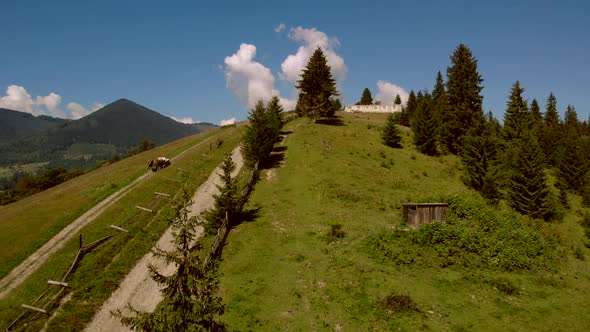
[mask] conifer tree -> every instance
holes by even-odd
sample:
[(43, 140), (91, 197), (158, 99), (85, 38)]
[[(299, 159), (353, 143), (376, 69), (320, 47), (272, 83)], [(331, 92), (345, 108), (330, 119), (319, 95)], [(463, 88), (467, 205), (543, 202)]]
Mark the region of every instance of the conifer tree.
[(394, 103), (396, 105), (401, 105), (402, 103), (401, 98), (399, 94), (397, 94), (395, 98)]
[(436, 146), (437, 122), (436, 121), (435, 115), (432, 109), (432, 96), (427, 92), (423, 93), (419, 92), (418, 104), (411, 124), (412, 131), (414, 132), (414, 143), (419, 151), (424, 154), (431, 156), (436, 155), (437, 151)]
[(526, 133), (527, 136), (531, 128), (531, 116), (530, 116), (527, 104), (522, 95), (525, 89), (520, 86), (520, 82), (517, 80), (512, 87), (510, 96), (507, 103), (507, 107), (504, 118), (504, 137), (506, 141), (509, 141), (523, 138)]
[(366, 87), (363, 91), (361, 98), (358, 104), (361, 105), (372, 105), (373, 103), (373, 101), (371, 93), (369, 89), (367, 88)]
[(561, 156), (557, 165), (558, 166), (558, 170), (557, 174), (559, 182), (564, 189), (569, 189), (581, 194), (584, 186), (584, 181), (588, 170), (588, 166), (583, 157), (582, 151), (576, 136), (569, 136), (562, 141), (563, 148), (561, 152)]
[(246, 128), (244, 138), (241, 147), (242, 154), (244, 159), (244, 165), (251, 170), (257, 163), (263, 163), (270, 155), (277, 138), (269, 121), (270, 119), (266, 108), (261, 100), (260, 100), (250, 112), (248, 120), (249, 120), (249, 124)]
[(266, 109), (267, 115), (269, 119), (268, 122), (272, 130), (271, 134), (274, 138), (274, 142), (278, 141), (280, 137), (280, 131), (283, 126), (283, 121), (282, 116), (283, 112), (283, 108), (278, 97), (277, 96), (273, 96), (267, 105)]
[(534, 133), (538, 140), (540, 142), (542, 138), (544, 125), (543, 122), (543, 115), (540, 109), (540, 107), (536, 99), (533, 99), (530, 105), (530, 112), (532, 124), (532, 127), (534, 131)]
[(568, 105), (564, 116), (564, 134), (568, 136), (572, 136), (576, 137), (580, 135), (579, 127), (579, 123), (575, 109), (572, 105)]
[(510, 179), (509, 190), (509, 198), (511, 206), (517, 211), (522, 214), (548, 221), (551, 216), (551, 212), (549, 204), (549, 191), (545, 179), (543, 168), (543, 161), (542, 152), (537, 143), (532, 135), (527, 135), (521, 142), (519, 149), (518, 157), (515, 164), (516, 168)]
[(561, 123), (557, 109), (557, 102), (555, 96), (551, 93), (547, 101), (544, 122), (543, 135), (541, 145), (545, 155), (546, 160), (549, 164), (554, 166), (557, 165), (558, 159), (558, 148), (562, 136), (560, 128)]
[(390, 147), (396, 148), (400, 148), (401, 144), (402, 138), (400, 130), (397, 126), (395, 120), (394, 114), (390, 114), (387, 119), (387, 121), (382, 134), (382, 139), (384, 144)]
[(214, 196), (214, 207), (204, 212), (204, 216), (207, 221), (204, 228), (207, 234), (212, 235), (216, 234), (219, 228), (227, 216), (230, 221), (235, 220), (239, 217), (240, 211), (235, 210), (240, 198), (238, 190), (237, 181), (232, 177), (232, 173), (235, 169), (236, 165), (233, 161), (229, 152), (225, 157), (221, 167), (222, 173), (219, 174), (223, 185), (216, 185), (220, 193)]
[(174, 214), (171, 218), (174, 241), (174, 251), (166, 251), (158, 248), (152, 251), (153, 255), (177, 266), (177, 271), (169, 276), (160, 274), (153, 265), (149, 266), (151, 276), (162, 288), (163, 299), (153, 312), (141, 312), (128, 305), (128, 309), (133, 316), (125, 316), (120, 309), (111, 313), (116, 317), (120, 319), (123, 325), (141, 331), (224, 331), (226, 326), (218, 319), (225, 311), (225, 306), (217, 295), (219, 285), (217, 267), (217, 262), (213, 262), (207, 268), (203, 267), (199, 254), (203, 244), (198, 240), (195, 244), (196, 237), (195, 228), (198, 223), (195, 218), (189, 218), (188, 214), (191, 204), (190, 195), (184, 187), (180, 197), (175, 205)]
[(306, 115), (315, 121), (321, 117), (331, 114), (332, 110), (330, 100), (332, 96), (337, 96), (336, 83), (332, 76), (330, 67), (328, 66), (326, 58), (321, 48), (319, 46), (315, 51), (301, 74), (301, 78), (297, 82), (297, 87), (300, 91), (298, 102), (298, 106), (301, 110), (301, 113)]
[(409, 127), (411, 124), (411, 118), (412, 118), (417, 106), (417, 100), (416, 95), (413, 90), (411, 90), (407, 101), (406, 106), (402, 111), (402, 113), (400, 119), (400, 125), (407, 126)]
[(451, 57), (451, 66), (447, 68), (447, 85), (446, 96), (447, 106), (445, 110), (443, 120), (446, 127), (444, 131), (445, 137), (443, 138), (449, 152), (456, 154), (461, 152), (463, 144), (463, 138), (471, 128), (480, 126), (483, 121), (483, 108), (482, 110), (483, 97), (481, 94), (483, 80), (477, 70), (477, 61), (467, 46), (460, 44), (456, 49)]
[[(470, 131), (464, 139), (464, 145), (462, 157), (463, 164), (467, 171), (466, 184), (478, 191), (482, 192), (486, 198), (496, 199), (499, 195), (492, 175), (491, 167), (497, 156), (499, 146), (498, 141), (498, 123), (490, 112), (483, 126), (485, 127), (478, 130)], [(482, 133), (477, 135), (470, 134), (474, 132)]]
[(433, 116), (435, 120), (436, 126), (436, 137), (438, 148), (443, 154), (445, 150), (446, 152), (446, 147), (440, 143), (445, 135), (443, 117), (445, 111), (446, 99), (446, 93), (443, 79), (442, 75), (439, 70), (437, 73), (436, 81), (432, 95), (432, 104)]

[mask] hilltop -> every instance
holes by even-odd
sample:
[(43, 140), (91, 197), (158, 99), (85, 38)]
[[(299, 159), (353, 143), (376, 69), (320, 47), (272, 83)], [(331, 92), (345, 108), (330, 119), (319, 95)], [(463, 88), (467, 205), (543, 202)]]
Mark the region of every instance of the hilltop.
[(29, 114), (0, 108), (0, 133), (0, 166), (40, 162), (52, 162), (51, 166), (87, 167), (95, 165), (97, 161), (107, 160), (116, 155), (126, 154), (130, 150), (137, 147), (145, 139), (160, 145), (191, 135), (206, 131), (218, 127), (209, 123), (186, 124), (180, 123), (127, 99), (120, 99), (78, 120), (66, 120), (43, 116), (35, 117)]

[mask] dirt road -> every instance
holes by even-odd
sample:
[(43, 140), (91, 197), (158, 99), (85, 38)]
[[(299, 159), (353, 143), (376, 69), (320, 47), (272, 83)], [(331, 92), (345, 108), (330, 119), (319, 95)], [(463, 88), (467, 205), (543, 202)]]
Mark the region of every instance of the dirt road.
[[(148, 265), (152, 264), (157, 267), (158, 271), (166, 276), (174, 273), (175, 265), (167, 265), (161, 260), (155, 258), (151, 253), (144, 256), (136, 265), (101, 308), (87, 327), (85, 331), (89, 332), (106, 331), (110, 332), (119, 331), (131, 331), (120, 324), (118, 319), (112, 317), (111, 310), (122, 309), (129, 303), (138, 310), (145, 311), (153, 311), (162, 298), (158, 285), (149, 277)], [(221, 183), (218, 173), (222, 173), (219, 166), (197, 191), (192, 198), (193, 203), (190, 215), (198, 215), (204, 210), (213, 206), (214, 200), (212, 196), (218, 192), (216, 185)], [(161, 249), (168, 250), (172, 249), (172, 240), (171, 229), (168, 229), (160, 239), (157, 244)], [(243, 164), (242, 158), (239, 147), (232, 152), (232, 158), (236, 165), (234, 176), (238, 173)], [(203, 232), (201, 228), (198, 237)]]
[[(76, 236), (84, 226), (95, 220), (104, 210), (114, 204), (129, 192), (136, 185), (152, 175), (153, 173), (148, 171), (130, 184), (111, 195), (89, 210), (66, 227), (45, 244), (16, 267), (0, 281), (0, 299), (3, 298), (36, 271), (41, 265), (45, 263), (50, 256), (65, 246), (68, 241)], [(182, 152), (171, 160), (173, 161), (186, 152), (216, 137), (212, 136)]]

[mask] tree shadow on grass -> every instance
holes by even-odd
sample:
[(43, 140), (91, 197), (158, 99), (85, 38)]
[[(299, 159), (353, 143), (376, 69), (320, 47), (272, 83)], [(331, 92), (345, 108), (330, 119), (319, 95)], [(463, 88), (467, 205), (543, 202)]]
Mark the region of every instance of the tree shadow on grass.
[(340, 117), (335, 117), (333, 118), (329, 118), (319, 119), (314, 123), (320, 124), (334, 126), (343, 126), (345, 125), (343, 121), (342, 121)]
[(278, 168), (284, 160), (285, 158), (285, 152), (287, 148), (285, 147), (279, 147), (281, 148), (285, 148), (278, 152), (274, 152), (265, 160), (260, 164), (260, 169), (267, 169)]
[(260, 206), (256, 206), (248, 209), (244, 208), (237, 218), (238, 222), (234, 224), (232, 224), (232, 228), (246, 222), (252, 222), (256, 220), (259, 216), (262, 209)]

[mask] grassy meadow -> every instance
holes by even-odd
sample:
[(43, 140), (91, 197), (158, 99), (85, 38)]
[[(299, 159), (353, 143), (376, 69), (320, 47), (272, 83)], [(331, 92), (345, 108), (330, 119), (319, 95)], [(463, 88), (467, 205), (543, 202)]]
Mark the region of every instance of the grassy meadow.
[[(69, 299), (46, 326), (48, 331), (80, 331), (92, 318), (94, 314), (140, 258), (148, 252), (168, 226), (167, 219), (171, 212), (170, 199), (154, 200), (154, 191), (163, 192), (175, 195), (183, 182), (190, 191), (195, 191), (208, 177), (215, 167), (219, 165), (225, 154), (233, 150), (240, 141), (242, 128), (234, 126), (183, 139), (129, 158), (74, 179), (54, 188), (64, 195), (74, 195), (68, 191), (77, 191), (78, 195), (94, 191), (94, 204), (112, 192), (100, 188), (120, 188), (145, 172), (147, 159), (162, 155), (173, 157), (190, 147), (212, 136), (220, 137), (224, 141), (219, 149), (209, 150), (208, 141), (189, 150), (178, 157), (171, 166), (156, 173), (139, 184), (118, 202), (104, 211), (96, 220), (81, 230), (85, 244), (114, 233), (118, 234), (84, 257), (69, 281), (72, 288)], [(47, 279), (58, 279), (70, 264), (78, 249), (78, 237), (70, 241), (60, 250), (30, 278), (7, 297), (0, 302), (0, 326), (5, 327), (20, 314), (20, 303), (31, 303), (46, 287)], [(47, 321), (41, 314), (36, 316), (25, 330), (38, 331)], [(67, 207), (82, 211), (93, 204), (82, 199), (83, 203), (73, 207), (62, 199), (60, 209), (68, 211)], [(109, 227), (112, 223), (128, 229), (130, 233), (118, 233)], [(154, 210), (154, 214), (137, 210), (136, 205), (149, 207)], [(56, 193), (44, 193), (53, 196), (44, 199), (54, 203)], [(181, 182), (171, 181), (166, 178), (176, 179)], [(20, 223), (28, 221), (23, 216)], [(55, 223), (65, 226), (68, 222)], [(72, 186), (65, 189), (59, 187)], [(82, 182), (69, 183), (77, 180)], [(16, 220), (9, 219), (16, 224)]]
[[(502, 202), (497, 206), (491, 206), (461, 182), (461, 161), (453, 156), (428, 157), (417, 152), (412, 143), (410, 129), (402, 128), (404, 140), (402, 149), (392, 149), (381, 144), (380, 128), (385, 122), (386, 114), (339, 114), (340, 121), (324, 124), (312, 124), (306, 119), (298, 119), (287, 124), (284, 130), (288, 133), (280, 149), (284, 165), (265, 171), (250, 201), (250, 208), (259, 210), (257, 219), (240, 224), (230, 233), (221, 266), (221, 292), (229, 311), (223, 316), (230, 328), (242, 331), (384, 331), (388, 330), (479, 331), (563, 330), (584, 331), (590, 327), (590, 251), (583, 245), (586, 240), (580, 224), (582, 210), (578, 196), (569, 196), (571, 206), (562, 222), (552, 223), (530, 220), (514, 213)], [(449, 202), (449, 219), (447, 223), (424, 227), (416, 231), (406, 229), (403, 222), (401, 204), (409, 202), (442, 202)]]

